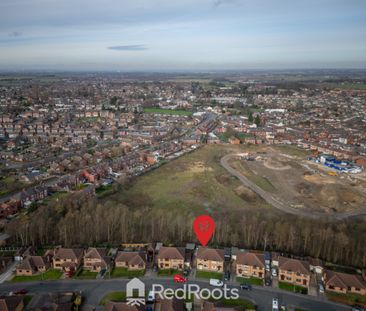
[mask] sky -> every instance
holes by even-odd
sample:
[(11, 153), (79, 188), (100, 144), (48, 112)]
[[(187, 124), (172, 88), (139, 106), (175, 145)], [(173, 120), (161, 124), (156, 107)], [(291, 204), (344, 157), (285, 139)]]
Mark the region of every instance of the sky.
[(168, 71), (181, 70), (186, 71), (274, 69), (339, 68), (366, 68), (366, 0), (360, 0), (148, 0), (0, 0), (0, 70), (63, 70), (114, 71)]

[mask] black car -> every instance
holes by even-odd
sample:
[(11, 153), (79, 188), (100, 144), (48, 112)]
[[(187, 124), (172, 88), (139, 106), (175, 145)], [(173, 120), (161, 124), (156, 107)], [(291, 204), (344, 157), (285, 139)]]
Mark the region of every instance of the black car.
[(269, 278), (268, 278), (266, 279), (265, 280), (265, 286), (271, 286), (272, 282), (273, 281)]
[(185, 277), (189, 276), (190, 272), (188, 269), (185, 269), (183, 272), (183, 274)]
[(364, 311), (364, 310), (361, 306), (357, 305), (353, 305), (352, 307), (352, 311)]
[(243, 290), (248, 290), (246, 291), (252, 290), (252, 285), (243, 283), (243, 284), (240, 285), (240, 288)]

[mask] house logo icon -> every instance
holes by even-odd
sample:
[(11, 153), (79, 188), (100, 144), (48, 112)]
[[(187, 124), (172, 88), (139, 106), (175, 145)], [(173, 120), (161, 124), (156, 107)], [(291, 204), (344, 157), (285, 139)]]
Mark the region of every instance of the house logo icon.
[(136, 306), (145, 305), (145, 285), (142, 281), (137, 278), (134, 278), (126, 284), (126, 298), (127, 304), (132, 305), (130, 306), (138, 305)]

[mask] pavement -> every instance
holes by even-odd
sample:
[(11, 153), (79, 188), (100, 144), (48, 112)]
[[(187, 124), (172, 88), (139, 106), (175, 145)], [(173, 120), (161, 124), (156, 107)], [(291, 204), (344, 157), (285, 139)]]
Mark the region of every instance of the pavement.
[[(125, 291), (128, 279), (110, 279), (88, 280), (77, 280), (69, 279), (67, 280), (46, 281), (40, 282), (16, 283), (6, 283), (0, 284), (0, 294), (4, 294), (21, 289), (27, 289), (30, 294), (54, 292), (67, 291), (81, 291), (85, 299), (84, 304), (86, 309), (91, 306), (98, 306), (100, 301), (107, 293), (115, 291)], [(262, 311), (272, 310), (271, 306), (273, 298), (278, 298), (280, 305), (293, 306), (309, 311), (351, 311), (350, 307), (338, 304), (328, 301), (323, 297), (315, 297), (288, 292), (269, 287), (258, 287), (254, 286), (252, 291), (246, 291), (240, 290), (240, 298), (251, 300), (258, 306), (258, 310)], [(183, 284), (178, 284), (173, 282), (172, 278), (149, 278), (145, 277), (141, 279), (145, 284), (147, 292), (151, 288), (152, 284), (161, 284), (166, 288), (172, 288), (174, 289), (183, 287)], [(202, 288), (214, 288), (209, 285), (207, 280), (189, 280), (188, 283), (197, 284)], [(239, 288), (237, 284), (233, 282), (227, 282), (228, 288)]]
[(0, 284), (4, 283), (6, 280), (10, 278), (11, 275), (12, 277), (13, 271), (16, 267), (18, 263), (19, 262), (15, 261), (7, 268), (7, 270), (0, 275)]

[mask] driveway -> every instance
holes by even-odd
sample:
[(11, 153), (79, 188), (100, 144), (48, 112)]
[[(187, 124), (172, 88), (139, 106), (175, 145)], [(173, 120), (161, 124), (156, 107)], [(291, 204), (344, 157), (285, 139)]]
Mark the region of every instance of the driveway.
[(7, 269), (5, 272), (0, 275), (0, 283), (3, 283), (12, 276), (13, 272), (13, 271), (16, 267), (18, 264), (18, 262), (14, 261)]

